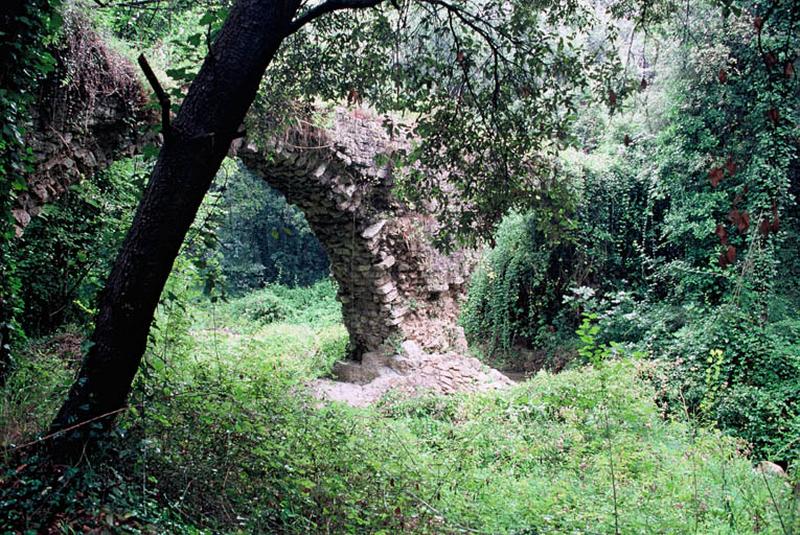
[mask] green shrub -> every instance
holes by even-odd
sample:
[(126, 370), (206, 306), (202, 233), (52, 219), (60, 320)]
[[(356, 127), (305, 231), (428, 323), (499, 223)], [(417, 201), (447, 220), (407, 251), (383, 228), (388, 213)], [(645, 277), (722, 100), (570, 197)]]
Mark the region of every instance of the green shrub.
[[(537, 338), (540, 328), (553, 329), (559, 312), (563, 292), (570, 279), (563, 268), (570, 249), (565, 245), (551, 245), (537, 229), (535, 218), (531, 215), (512, 214), (505, 217), (497, 230), (495, 247), (486, 254), (471, 280), (467, 301), (463, 308), (461, 321), (469, 340), (478, 341), (490, 352), (498, 351), (507, 354), (516, 346), (531, 347)], [(551, 277), (554, 272), (562, 276)]]
[[(297, 379), (280, 367), (256, 368), (243, 363), (219, 375), (185, 367), (190, 383), (206, 394), (156, 402), (149, 409), (159, 415), (143, 421), (131, 420), (130, 436), (148, 438), (147, 471), (163, 499), (176, 505), (186, 518), (213, 531), (280, 532), (394, 532), (439, 533), (465, 530), (498, 533), (614, 532), (615, 505), (621, 532), (700, 532), (733, 533), (779, 532), (779, 523), (768, 491), (747, 460), (737, 454), (737, 443), (718, 434), (663, 420), (639, 374), (647, 371), (628, 361), (611, 362), (603, 372), (585, 368), (555, 376), (543, 374), (505, 393), (386, 401), (378, 413), (335, 406), (321, 407), (297, 390)], [(791, 493), (776, 481), (771, 482), (778, 509), (787, 512)], [(617, 484), (615, 504), (610, 476), (609, 455), (613, 456)]]
[(284, 321), (299, 324), (332, 325), (341, 322), (341, 306), (336, 300), (336, 284), (330, 279), (326, 279), (308, 287), (289, 287), (278, 285), (270, 285), (240, 298), (233, 299), (230, 303), (220, 308), (223, 315), (228, 316), (227, 320), (233, 327), (239, 319), (249, 320), (262, 324)]
[(22, 236), (14, 243), (14, 251), (24, 289), (24, 315), (21, 322), (26, 332), (33, 337), (50, 333), (65, 323), (84, 324), (91, 320), (95, 300), (129, 225), (149, 167), (138, 158), (117, 162), (91, 180), (74, 185), (54, 202), (45, 205), (41, 215), (33, 219)]
[(29, 341), (26, 346), (15, 351), (15, 365), (0, 393), (0, 445), (3, 461), (7, 462), (12, 448), (33, 441), (38, 433), (47, 427), (67, 392), (81, 357), (81, 345), (83, 338), (79, 330), (72, 328), (50, 336)]
[(268, 289), (251, 294), (241, 300), (238, 307), (246, 317), (252, 320), (267, 323), (271, 323), (285, 319), (289, 313), (289, 309), (282, 300)]
[[(790, 463), (800, 460), (800, 438), (798, 412), (800, 405), (800, 321), (773, 325), (762, 325), (750, 312), (727, 304), (716, 311), (693, 311), (686, 324), (669, 335), (662, 333), (650, 340), (651, 349), (663, 364), (666, 373), (661, 382), (665, 399), (675, 412), (686, 410), (717, 425), (723, 430), (746, 440), (756, 458)], [(719, 357), (714, 359), (713, 353), (718, 351)]]
[[(501, 392), (412, 399), (392, 395), (375, 408), (353, 409), (336, 404), (324, 404), (308, 395), (307, 381), (324, 374), (345, 349), (347, 336), (342, 324), (326, 324), (325, 313), (317, 316), (319, 323), (235, 323), (222, 303), (194, 303), (193, 264), (185, 262), (168, 284), (172, 296), (160, 307), (158, 326), (130, 400), (131, 407), (120, 422), (115, 450), (103, 460), (71, 471), (54, 486), (42, 475), (13, 467), (2, 475), (11, 485), (0, 485), (0, 521), (19, 514), (13, 525), (36, 531), (46, 525), (65, 531), (82, 526), (108, 526), (108, 530), (181, 533), (347, 533), (444, 532), (535, 533), (612, 532), (617, 522), (621, 533), (781, 533), (777, 510), (790, 527), (791, 489), (769, 476), (769, 489), (740, 452), (740, 443), (713, 430), (699, 429), (679, 418), (663, 419), (651, 388), (643, 378), (657, 373), (650, 363), (605, 358), (601, 369), (584, 367), (553, 375), (542, 372), (525, 383)], [(31, 389), (37, 399), (60, 400), (67, 382), (42, 381), (35, 370), (13, 384), (17, 391)], [(45, 344), (36, 371), (63, 360)], [(314, 292), (286, 290), (286, 302), (303, 303)], [(30, 429), (46, 426), (46, 419), (31, 415)], [(315, 291), (332, 297), (332, 285)], [(616, 483), (612, 485), (610, 459), (613, 463)]]

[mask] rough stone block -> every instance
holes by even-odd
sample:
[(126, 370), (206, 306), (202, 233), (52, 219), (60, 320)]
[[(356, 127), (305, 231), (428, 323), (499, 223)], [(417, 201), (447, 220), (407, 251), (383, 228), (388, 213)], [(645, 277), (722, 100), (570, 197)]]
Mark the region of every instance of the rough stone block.
[(385, 225), (387, 221), (385, 219), (379, 221), (376, 223), (369, 226), (364, 230), (362, 231), (361, 236), (365, 239), (373, 239), (378, 235)]
[(404, 306), (400, 306), (402, 307), (393, 308), (390, 313), (391, 317), (396, 318), (402, 317), (406, 315), (408, 311), (408, 308)]
[(389, 255), (376, 265), (375, 263), (375, 267), (381, 269), (388, 269), (395, 265), (396, 261), (395, 256)]
[(391, 291), (382, 297), (381, 301), (385, 303), (390, 303), (394, 301), (398, 298), (399, 294), (396, 288), (393, 288)]
[(376, 287), (375, 292), (380, 295), (384, 295), (388, 294), (396, 288), (393, 282), (390, 281), (386, 283)]
[(364, 384), (368, 383), (378, 377), (379, 371), (375, 367), (369, 366), (364, 366), (359, 363), (347, 361), (338, 361), (333, 368), (333, 374), (338, 380), (343, 381)]
[(413, 340), (407, 340), (401, 343), (402, 354), (403, 354), (407, 357), (413, 361), (420, 360), (424, 357), (425, 353), (421, 348), (417, 342)]

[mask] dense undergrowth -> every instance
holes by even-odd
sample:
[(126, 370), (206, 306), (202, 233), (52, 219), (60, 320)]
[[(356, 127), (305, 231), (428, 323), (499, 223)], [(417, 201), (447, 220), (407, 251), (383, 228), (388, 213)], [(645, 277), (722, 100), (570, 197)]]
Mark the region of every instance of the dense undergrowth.
[(325, 373), (344, 354), (347, 340), (330, 281), (305, 289), (268, 288), (228, 303), (193, 300), (185, 277), (174, 276), (169, 288), (178, 301), (162, 306), (144, 367), (105, 462), (64, 470), (52, 485), (26, 465), (25, 442), (36, 438), (61, 400), (75, 366), (76, 333), (30, 344), (27, 366), (18, 368), (0, 397), (5, 461), (14, 461), (3, 475), (2, 520), (33, 530), (107, 529), (116, 532), (225, 533), (274, 532), (391, 533), (403, 530), (422, 533), (642, 533), (788, 533), (799, 528), (797, 505), (786, 479), (756, 472), (744, 454), (746, 445), (678, 414), (665, 418), (648, 378), (661, 373), (657, 364), (600, 350), (590, 334), (588, 352), (607, 358), (554, 376), (543, 371), (528, 381), (500, 393), (405, 399), (391, 396), (369, 409), (323, 404), (308, 395), (306, 382)]
[(586, 314), (596, 315), (600, 342), (616, 341), (659, 362), (665, 374), (658, 381), (659, 400), (672, 412), (687, 412), (749, 442), (756, 456), (789, 465), (800, 458), (800, 351), (797, 274), (800, 267), (797, 245), (800, 234), (800, 147), (796, 134), (800, 108), (800, 87), (794, 74), (798, 43), (792, 24), (775, 17), (768, 33), (746, 16), (718, 17), (714, 6), (698, 4), (694, 16), (704, 18), (703, 29), (686, 42), (685, 22), (664, 24), (657, 31), (663, 49), (642, 72), (641, 82), (614, 114), (587, 108), (574, 129), (581, 148), (562, 151), (559, 178), (528, 212), (508, 214), (497, 230), (496, 243), (474, 276), (462, 320), (467, 336), (499, 365), (517, 368), (545, 365), (558, 370), (571, 358), (577, 359), (575, 330)]

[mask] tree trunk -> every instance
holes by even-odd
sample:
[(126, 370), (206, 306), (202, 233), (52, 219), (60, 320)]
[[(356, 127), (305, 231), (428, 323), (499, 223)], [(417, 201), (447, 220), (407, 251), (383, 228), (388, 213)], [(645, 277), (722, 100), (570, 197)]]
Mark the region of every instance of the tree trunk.
[(149, 328), (162, 291), (180, 247), (206, 192), (253, 100), (265, 70), (288, 31), (290, 23), (298, 9), (301, 0), (237, 0), (191, 87), (169, 132), (165, 132), (165, 141), (131, 227), (116, 260), (102, 295), (91, 345), (78, 376), (51, 427), (51, 433), (60, 432), (50, 443), (52, 456), (64, 460), (73, 460), (92, 442), (109, 431), (116, 415), (124, 406), (146, 345)]

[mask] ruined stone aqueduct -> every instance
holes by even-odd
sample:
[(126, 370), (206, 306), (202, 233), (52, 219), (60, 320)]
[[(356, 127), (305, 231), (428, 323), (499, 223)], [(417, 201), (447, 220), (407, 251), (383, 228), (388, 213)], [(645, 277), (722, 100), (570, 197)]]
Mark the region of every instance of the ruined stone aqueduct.
[[(248, 139), (236, 141), (231, 152), (301, 210), (328, 254), (350, 340), (350, 362), (339, 366), (340, 377), (365, 383), (392, 369), (406, 374), (422, 368), (431, 355), (451, 355), (447, 365), (435, 364), (436, 374), (446, 373), (445, 382), (480, 384), (502, 381), (496, 376), (489, 377), (472, 358), (466, 366), (453, 360), (467, 351), (464, 336), (456, 321), (459, 307), (476, 254), (466, 250), (444, 255), (430, 245), (438, 226), (433, 216), (411, 210), (391, 193), (394, 179), (390, 155), (398, 148), (376, 116), (339, 107), (333, 111), (332, 126), (325, 128), (300, 123), (260, 146)], [(90, 177), (117, 158), (133, 154), (144, 144), (153, 116), (146, 108), (146, 92), (132, 66), (103, 46), (98, 37), (95, 66), (104, 66), (102, 92), (93, 87), (70, 88), (75, 95), (49, 95), (34, 112), (34, 122), (28, 141), (36, 159), (35, 171), (28, 177), (28, 190), (19, 196), (13, 211), (19, 235), (44, 204), (60, 196), (71, 184)], [(73, 108), (88, 100), (92, 107), (63, 113), (60, 107)], [(401, 346), (406, 353), (385, 357)], [(94, 90), (95, 94), (87, 100), (85, 93)]]

